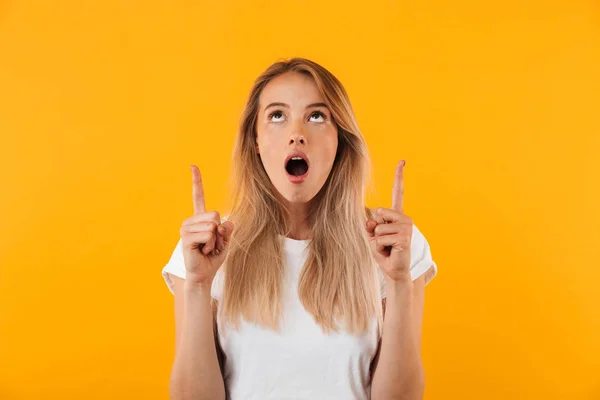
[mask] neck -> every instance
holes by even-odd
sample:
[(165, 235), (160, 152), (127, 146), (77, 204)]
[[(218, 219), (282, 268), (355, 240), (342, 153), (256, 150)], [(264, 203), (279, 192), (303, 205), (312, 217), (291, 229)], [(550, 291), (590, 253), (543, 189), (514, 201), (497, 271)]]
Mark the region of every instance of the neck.
[(309, 207), (309, 203), (291, 203), (286, 201), (286, 206), (289, 212), (286, 217), (286, 223), (290, 230), (286, 237), (297, 240), (306, 240), (310, 239), (311, 232), (307, 221), (308, 217)]

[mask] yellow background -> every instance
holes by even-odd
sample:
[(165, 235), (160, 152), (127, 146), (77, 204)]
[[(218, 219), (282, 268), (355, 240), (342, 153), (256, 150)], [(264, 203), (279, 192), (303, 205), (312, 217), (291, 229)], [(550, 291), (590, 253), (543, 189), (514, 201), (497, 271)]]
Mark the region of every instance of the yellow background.
[(344, 82), (373, 155), (375, 188), (368, 205), (389, 206), (394, 167), (398, 159), (407, 158), (405, 209), (429, 240), (440, 273), (427, 289), (422, 355), (427, 375), (426, 399), (600, 399), (599, 237), (600, 227), (600, 6), (594, 1), (372, 1), (360, 6), (345, 2), (289, 1), (222, 2), (212, 1), (0, 1), (0, 399), (166, 399), (174, 344), (173, 303), (160, 274), (178, 239), (181, 222), (192, 214), (190, 164), (197, 163), (203, 173), (208, 208), (226, 211), (230, 152), (242, 108), (253, 79), (276, 59), (298, 55), (316, 60)]

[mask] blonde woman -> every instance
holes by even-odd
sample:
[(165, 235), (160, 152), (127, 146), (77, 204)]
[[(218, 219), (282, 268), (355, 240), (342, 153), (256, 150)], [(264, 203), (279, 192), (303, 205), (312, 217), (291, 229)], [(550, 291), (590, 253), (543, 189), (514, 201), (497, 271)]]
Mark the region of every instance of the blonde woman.
[(162, 273), (175, 298), (176, 352), (170, 382), (171, 399), (230, 399), (235, 400), (298, 399), (421, 399), (424, 391), (424, 374), (420, 354), (422, 317), (424, 305), (424, 286), (437, 272), (427, 241), (403, 210), (403, 161), (397, 165), (391, 208), (367, 209), (364, 204), (370, 164), (367, 148), (343, 85), (323, 67), (307, 59), (296, 58), (271, 65), (253, 84), (232, 154), (234, 195), (230, 214), (224, 219), (218, 211), (206, 211), (200, 171), (192, 165), (194, 215), (183, 222), (178, 243)]

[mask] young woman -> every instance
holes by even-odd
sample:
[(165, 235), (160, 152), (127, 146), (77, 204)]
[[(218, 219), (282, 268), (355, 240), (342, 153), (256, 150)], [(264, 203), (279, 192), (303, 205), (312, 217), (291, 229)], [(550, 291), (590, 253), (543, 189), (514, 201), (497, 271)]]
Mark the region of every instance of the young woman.
[(232, 209), (225, 221), (217, 211), (206, 211), (200, 171), (192, 165), (194, 215), (184, 221), (180, 231), (181, 238), (162, 274), (175, 297), (176, 349), (170, 384), (172, 399), (230, 399), (234, 400), (297, 399), (422, 399), (424, 388), (424, 374), (420, 356), (421, 326), (424, 303), (424, 286), (437, 272), (427, 241), (403, 210), (403, 160), (397, 166), (391, 208), (367, 209), (364, 204), (370, 164), (367, 150), (344, 87), (330, 72), (312, 61), (297, 58), (272, 64), (254, 83), (243, 115), (232, 158), (235, 191)]

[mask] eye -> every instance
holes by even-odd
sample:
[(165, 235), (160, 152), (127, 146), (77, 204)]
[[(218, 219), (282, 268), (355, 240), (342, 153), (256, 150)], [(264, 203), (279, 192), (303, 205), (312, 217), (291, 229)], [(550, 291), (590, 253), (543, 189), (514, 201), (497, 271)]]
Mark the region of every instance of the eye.
[(283, 120), (283, 113), (279, 110), (275, 110), (277, 111), (274, 111), (268, 115), (268, 119), (273, 122), (279, 122)]
[(312, 113), (310, 118), (317, 118), (317, 120), (312, 120), (315, 122), (324, 122), (326, 118), (325, 114), (320, 111), (316, 111)]

